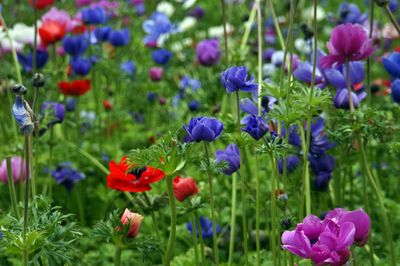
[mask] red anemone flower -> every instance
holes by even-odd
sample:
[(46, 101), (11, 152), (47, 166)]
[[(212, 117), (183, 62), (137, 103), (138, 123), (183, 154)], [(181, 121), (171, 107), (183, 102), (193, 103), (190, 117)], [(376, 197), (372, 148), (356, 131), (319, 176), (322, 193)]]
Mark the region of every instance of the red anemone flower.
[(45, 21), (40, 27), (39, 30), (39, 34), (43, 45), (46, 46), (50, 44), (52, 44), (59, 41), (63, 39), (63, 38), (66, 33), (66, 25), (56, 21), (51, 20), (47, 20), (49, 21)]
[(131, 167), (127, 162), (127, 156), (124, 156), (118, 164), (113, 161), (110, 162), (109, 167), (110, 173), (107, 177), (107, 186), (110, 188), (126, 192), (143, 192), (151, 190), (150, 184), (159, 181), (165, 177), (165, 173), (158, 169), (147, 166), (141, 167)]
[(54, 4), (54, 0), (29, 0), (29, 5), (31, 5), (31, 6), (36, 8), (37, 9), (44, 9)]
[(71, 96), (80, 96), (84, 94), (88, 91), (90, 90), (90, 80), (84, 79), (86, 80), (75, 80), (71, 82), (63, 81), (59, 82), (58, 85), (62, 94), (66, 95)]

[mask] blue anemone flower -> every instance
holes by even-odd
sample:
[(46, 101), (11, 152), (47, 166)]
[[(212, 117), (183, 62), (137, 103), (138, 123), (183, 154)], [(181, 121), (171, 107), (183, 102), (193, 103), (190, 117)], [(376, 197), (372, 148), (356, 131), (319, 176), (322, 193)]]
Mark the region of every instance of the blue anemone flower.
[[(25, 72), (31, 72), (33, 68), (33, 52), (31, 52), (25, 55), (21, 53), (17, 53), (18, 60), (22, 67)], [(37, 69), (39, 69), (43, 68), (46, 64), (48, 60), (49, 56), (48, 52), (45, 50), (37, 50), (36, 63)]]
[[(201, 226), (202, 236), (203, 238), (208, 239), (213, 238), (213, 225), (211, 220), (205, 217), (200, 217), (199, 220), (200, 228)], [(192, 234), (193, 226), (192, 222), (190, 222), (186, 224), (187, 230)], [(216, 224), (216, 233), (219, 234), (222, 230), (220, 226), (221, 225)], [(199, 228), (196, 228), (196, 233), (198, 237), (199, 234)]]
[(70, 162), (62, 162), (64, 163), (60, 163), (54, 171), (52, 171), (52, 176), (56, 181), (59, 184), (64, 185), (69, 192), (71, 192), (75, 184), (76, 183), (84, 179), (85, 178), (85, 174), (75, 169), (73, 169)]

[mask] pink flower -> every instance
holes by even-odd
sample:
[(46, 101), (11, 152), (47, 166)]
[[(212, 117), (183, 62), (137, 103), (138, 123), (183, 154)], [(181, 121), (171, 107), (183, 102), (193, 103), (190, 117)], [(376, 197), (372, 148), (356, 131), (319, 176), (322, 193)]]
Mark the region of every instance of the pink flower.
[(80, 7), (91, 4), (92, 2), (92, 0), (75, 0), (76, 5), (79, 7)]
[(64, 10), (61, 10), (55, 7), (52, 7), (51, 9), (42, 16), (42, 21), (43, 23), (50, 20), (52, 21), (56, 21), (61, 24), (64, 25), (65, 25), (67, 31), (69, 32), (73, 29), (74, 25), (70, 16), (68, 12)]
[(192, 177), (183, 178), (179, 176), (178, 176), (176, 177), (175, 177), (173, 186), (174, 190), (174, 194), (177, 200), (181, 202), (183, 202), (186, 198), (190, 196), (195, 195), (198, 193), (198, 188), (195, 181)]
[[(20, 180), (21, 177), (24, 181), (26, 177), (26, 172), (25, 161), (21, 157), (15, 156), (17, 157), (12, 157), (11, 161), (12, 175), (14, 182), (16, 182)], [(8, 181), (8, 178), (6, 160), (4, 159), (1, 164), (0, 167), (0, 180), (5, 183), (9, 182)]]
[(149, 73), (150, 79), (153, 81), (160, 81), (162, 79), (163, 75), (163, 68), (159, 67), (152, 67), (151, 69), (150, 67)]
[[(142, 222), (144, 218), (143, 216), (137, 213), (134, 213), (130, 211), (130, 210), (126, 208), (121, 218), (121, 223), (124, 225), (129, 225), (129, 229), (127, 233), (127, 237), (130, 238), (134, 238), (138, 235)], [(118, 227), (117, 230), (120, 230)]]
[(348, 23), (337, 26), (333, 29), (331, 38), (327, 45), (330, 54), (326, 56), (321, 59), (321, 65), (325, 68), (329, 68), (336, 64), (342, 64), (346, 62), (346, 60), (353, 61), (359, 61), (364, 59), (368, 57), (373, 53), (372, 42), (369, 38), (364, 28), (357, 24), (352, 24)]

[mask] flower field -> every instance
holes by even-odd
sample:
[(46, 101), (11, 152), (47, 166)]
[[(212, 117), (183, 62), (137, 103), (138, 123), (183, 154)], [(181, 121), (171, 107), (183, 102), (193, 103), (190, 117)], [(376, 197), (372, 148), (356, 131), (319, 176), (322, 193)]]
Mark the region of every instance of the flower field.
[(355, 0), (351, 1), (305, 0), (25, 0), (2, 0), (0, 8), (0, 266), (52, 266), (63, 265), (104, 266), (152, 265), (175, 266), (243, 266), (342, 266), (400, 266), (400, 165), (400, 120), (400, 3), (396, 0)]

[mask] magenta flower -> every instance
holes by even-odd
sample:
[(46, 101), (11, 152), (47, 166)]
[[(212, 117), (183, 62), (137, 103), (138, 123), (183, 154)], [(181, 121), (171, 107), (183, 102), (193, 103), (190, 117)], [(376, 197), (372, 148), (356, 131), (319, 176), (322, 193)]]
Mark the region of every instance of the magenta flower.
[(71, 18), (68, 12), (64, 10), (56, 8), (57, 7), (52, 7), (50, 10), (45, 13), (42, 17), (42, 23), (46, 22), (47, 21), (56, 21), (63, 25), (65, 25), (66, 29), (68, 32), (72, 30), (74, 26), (73, 20)]
[[(12, 157), (11, 161), (12, 175), (14, 182), (16, 182), (20, 180), (21, 177), (24, 181), (26, 177), (25, 168), (25, 161), (21, 157), (15, 156), (16, 157)], [(9, 182), (8, 181), (8, 178), (6, 161), (5, 159), (1, 162), (0, 169), (0, 180), (5, 183)]]
[(350, 256), (350, 251), (349, 249), (352, 244), (359, 246), (365, 245), (368, 240), (370, 229), (370, 220), (368, 215), (361, 209), (354, 211), (347, 211), (343, 209), (334, 209), (327, 214), (324, 221), (313, 215), (310, 215), (305, 218), (302, 223), (298, 224), (294, 231), (285, 231), (282, 235), (282, 248), (296, 255), (313, 261), (316, 266), (328, 265), (337, 266), (344, 265), (348, 260)]
[(369, 39), (367, 33), (360, 25), (347, 23), (338, 26), (333, 29), (331, 38), (327, 45), (328, 51), (329, 49), (329, 54), (321, 59), (321, 65), (325, 68), (329, 68), (334, 65), (346, 63), (346, 60), (353, 61), (360, 61), (370, 56), (373, 51), (371, 39)]

